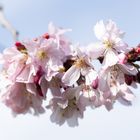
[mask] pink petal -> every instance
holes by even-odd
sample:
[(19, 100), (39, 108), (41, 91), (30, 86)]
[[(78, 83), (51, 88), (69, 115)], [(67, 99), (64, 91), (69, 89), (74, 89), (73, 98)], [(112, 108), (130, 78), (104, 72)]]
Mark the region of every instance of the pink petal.
[(26, 66), (18, 76), (17, 79), (18, 82), (22, 82), (27, 83), (35, 81), (33, 79), (33, 75), (35, 75), (35, 70), (32, 66), (28, 65), (30, 66)]
[(36, 85), (32, 83), (28, 83), (27, 85), (26, 83), (26, 87), (27, 91), (35, 95), (37, 94), (37, 92)]
[(57, 103), (60, 108), (65, 109), (68, 105), (68, 100), (59, 100), (58, 103)]
[(48, 87), (48, 83), (44, 77), (40, 80), (40, 83), (39, 83), (41, 87), (42, 92), (45, 98), (47, 93)]
[(111, 111), (109, 110), (113, 109), (113, 105), (111, 100), (107, 99), (104, 103), (105, 106), (108, 111)]

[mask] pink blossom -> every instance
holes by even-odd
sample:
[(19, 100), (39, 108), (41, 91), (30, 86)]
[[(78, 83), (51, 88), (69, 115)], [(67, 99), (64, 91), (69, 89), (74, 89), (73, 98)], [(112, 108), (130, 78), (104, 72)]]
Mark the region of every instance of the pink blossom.
[[(67, 122), (70, 126), (76, 125), (78, 124), (77, 119), (78, 117), (82, 118), (83, 117), (83, 113), (85, 109), (85, 107), (83, 103), (82, 97), (80, 93), (82, 89), (81, 86), (79, 87), (71, 88), (67, 89), (64, 93), (61, 94), (61, 96), (54, 96), (50, 102), (49, 106), (48, 107), (52, 109), (51, 121), (56, 123), (60, 125), (62, 125), (66, 120)], [(72, 122), (71, 120), (72, 118)]]
[[(128, 45), (122, 40), (125, 33), (119, 29), (113, 21), (109, 20), (107, 23), (103, 23), (103, 21), (99, 21), (94, 27), (94, 31), (96, 36), (100, 42), (90, 44), (86, 47), (78, 46), (73, 45), (64, 34), (70, 29), (65, 29), (59, 28), (50, 23), (48, 27), (48, 32), (34, 39), (30, 39), (15, 43), (13, 47), (4, 50), (4, 51), (0, 56), (0, 62), (3, 66), (0, 75), (0, 88), (1, 96), (0, 98), (5, 105), (11, 109), (13, 114), (22, 114), (31, 113), (35, 115), (38, 115), (45, 112), (44, 104), (49, 103), (46, 107), (52, 111), (50, 119), (57, 124), (61, 125), (65, 122), (67, 122), (69, 126), (74, 126), (78, 125), (78, 118), (83, 118), (86, 107), (97, 108), (103, 105), (109, 112), (113, 107), (114, 103), (118, 101), (125, 105), (130, 105), (135, 96), (130, 89), (130, 86), (136, 88), (138, 83), (140, 83), (140, 65), (134, 62), (140, 61), (140, 56), (139, 58), (140, 51), (139, 46), (132, 49), (128, 49)], [(94, 65), (97, 61), (98, 59), (101, 67), (95, 70)], [(43, 101), (47, 99), (48, 103)]]
[[(28, 59), (28, 57), (26, 53), (22, 53), (15, 48), (17, 47), (13, 47), (11, 48), (5, 49), (2, 56), (3, 62), (3, 71), (5, 71), (10, 79), (13, 80), (14, 80), (20, 75), (22, 71), (26, 69), (28, 66), (26, 68), (26, 63)], [(29, 72), (33, 73), (33, 71), (27, 71), (27, 75), (33, 75), (28, 73), (31, 73)]]
[(91, 106), (92, 108), (101, 107), (99, 106), (103, 105), (103, 97), (99, 90), (97, 89), (99, 88), (95, 89), (91, 87), (93, 86), (89, 85), (87, 87), (86, 85), (83, 89), (83, 95), (85, 98), (85, 105), (87, 106)]
[[(106, 97), (112, 98), (112, 96), (114, 96), (113, 98), (118, 96), (117, 93), (118, 95), (123, 86), (121, 86), (125, 84), (125, 74), (132, 75), (136, 75), (137, 73), (137, 69), (135, 67), (128, 64), (121, 64), (119, 63), (105, 70), (102, 70), (99, 75), (99, 89), (103, 92), (104, 92), (103, 96)], [(128, 90), (127, 91), (126, 89), (125, 93), (126, 95)], [(128, 87), (125, 88), (127, 89)], [(121, 91), (123, 92), (122, 89)], [(129, 92), (128, 93), (129, 95)]]
[(26, 84), (20, 83), (14, 83), (10, 85), (9, 85), (6, 92), (2, 94), (2, 100), (5, 104), (7, 106), (11, 109), (14, 114), (18, 114), (30, 112), (33, 110), (35, 115), (37, 115), (44, 112), (44, 108), (42, 106), (42, 97), (41, 97), (37, 94), (33, 94), (29, 92), (26, 88)]
[(25, 41), (24, 44), (27, 48), (28, 54), (29, 55), (31, 59), (31, 63), (36, 67), (41, 67), (44, 72), (44, 73), (46, 80), (50, 81), (52, 78), (52, 77), (56, 75), (63, 66), (63, 58), (65, 57), (63, 53), (58, 49), (58, 45), (57, 44), (53, 38), (47, 39), (42, 38), (38, 38), (38, 39), (28, 42)]
[(77, 52), (76, 58), (74, 63), (66, 72), (62, 78), (62, 82), (65, 82), (63, 83), (70, 86), (72, 85), (76, 83), (76, 82), (80, 77), (80, 75), (85, 76), (86, 81), (87, 82), (85, 83), (90, 82), (92, 81), (89, 79), (93, 78), (91, 79), (96, 79), (97, 75), (96, 71), (94, 69), (91, 61), (89, 57), (79, 49), (77, 49), (77, 50), (76, 54)]
[[(114, 65), (119, 61), (118, 57), (118, 53), (126, 51), (128, 46), (127, 45), (127, 44), (122, 41), (122, 38), (124, 34), (124, 32), (120, 31), (116, 25), (113, 21), (109, 20), (105, 25), (103, 22), (104, 21), (100, 21), (94, 26), (94, 30), (96, 37), (102, 42), (90, 44), (88, 47), (88, 53), (90, 54), (91, 58), (95, 58), (96, 55), (96, 58), (103, 56), (104, 56), (103, 65), (104, 68), (108, 68), (106, 67)], [(94, 55), (95, 53), (95, 57)]]
[(51, 22), (50, 22), (48, 26), (48, 34), (50, 38), (54, 38), (58, 46), (58, 50), (59, 48), (62, 53), (63, 51), (63, 54), (67, 56), (72, 54), (72, 49), (71, 42), (65, 37), (67, 36), (64, 36), (65, 33), (71, 31), (71, 29), (65, 29), (57, 27)]

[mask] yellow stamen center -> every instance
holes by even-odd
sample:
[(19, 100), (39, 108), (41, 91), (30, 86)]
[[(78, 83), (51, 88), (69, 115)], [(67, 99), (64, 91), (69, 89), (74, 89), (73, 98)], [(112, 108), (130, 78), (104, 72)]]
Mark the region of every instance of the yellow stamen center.
[(26, 49), (21, 49), (20, 52), (27, 55), (28, 54)]
[(70, 108), (74, 109), (75, 108), (78, 112), (79, 110), (79, 108), (77, 106), (76, 97), (73, 98), (68, 100), (68, 105), (62, 112), (62, 114), (63, 118), (68, 111), (69, 109), (70, 111)]
[(59, 69), (60, 74), (61, 73), (65, 72), (65, 68), (63, 67)]
[(47, 57), (47, 53), (45, 51), (41, 50), (37, 52), (37, 57), (42, 60), (46, 58)]
[(110, 40), (107, 40), (102, 43), (108, 48), (112, 48), (114, 44), (115, 43), (108, 41)]
[(84, 58), (81, 58), (77, 59), (75, 63), (74, 63), (77, 68), (80, 68), (87, 67), (87, 63), (85, 62)]
[(76, 105), (76, 97), (75, 97), (71, 99), (69, 99), (68, 103), (68, 107), (75, 107)]

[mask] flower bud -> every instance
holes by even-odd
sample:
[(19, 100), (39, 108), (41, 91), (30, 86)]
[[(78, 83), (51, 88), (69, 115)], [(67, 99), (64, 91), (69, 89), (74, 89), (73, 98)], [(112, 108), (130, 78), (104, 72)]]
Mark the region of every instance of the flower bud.
[(140, 53), (140, 47), (138, 47), (137, 49), (136, 47), (136, 51), (139, 55)]
[(134, 78), (132, 77), (134, 76), (126, 75), (125, 76), (125, 81), (127, 85), (131, 85), (132, 83)]
[(93, 89), (97, 89), (98, 87), (98, 76), (92, 83), (92, 87)]
[(42, 72), (41, 66), (34, 77), (34, 82), (35, 84), (39, 84), (39, 81), (42, 75), (43, 75), (43, 70)]
[(139, 73), (138, 71), (137, 75), (136, 79), (137, 77), (137, 82), (140, 83), (140, 71)]
[(127, 55), (124, 54), (124, 53), (120, 53), (122, 54), (119, 54), (118, 58), (119, 56), (119, 63), (121, 64), (125, 64), (127, 61)]
[(21, 53), (26, 53), (27, 51), (25, 46), (20, 42), (16, 42), (15, 45), (18, 51), (23, 52)]
[(42, 36), (46, 39), (49, 39), (50, 37), (51, 36), (47, 33)]

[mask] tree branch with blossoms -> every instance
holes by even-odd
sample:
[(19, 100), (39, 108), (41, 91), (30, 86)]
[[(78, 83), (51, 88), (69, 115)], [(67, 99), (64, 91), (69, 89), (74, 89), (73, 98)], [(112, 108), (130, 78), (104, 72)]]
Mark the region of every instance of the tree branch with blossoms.
[[(127, 43), (123, 41), (124, 31), (123, 33), (111, 19), (105, 23), (102, 21), (97, 22), (93, 29), (96, 36), (99, 41), (95, 43), (91, 43), (84, 47), (79, 45), (75, 46), (65, 35), (65, 33), (71, 30), (55, 27), (53, 23), (49, 24), (47, 33), (36, 38), (17, 42), (11, 47), (4, 50), (0, 58), (2, 66), (0, 82), (4, 86), (0, 89), (1, 95), (1, 99), (4, 104), (11, 109), (14, 115), (30, 113), (34, 115), (39, 115), (43, 113), (48, 109), (52, 111), (50, 118), (52, 122), (61, 125), (66, 122), (71, 126), (78, 125), (78, 118), (83, 118), (86, 108), (90, 107), (93, 109), (103, 106), (109, 111), (113, 108), (114, 103), (118, 101), (124, 105), (130, 105), (135, 96), (129, 87), (137, 88), (137, 84), (140, 83), (140, 65), (136, 62), (140, 61), (140, 45), (134, 48), (130, 48)], [(101, 66), (98, 71), (94, 65), (95, 60), (99, 60)], [(49, 101), (44, 104), (45, 100)], [(46, 97), (52, 97), (49, 99)]]

